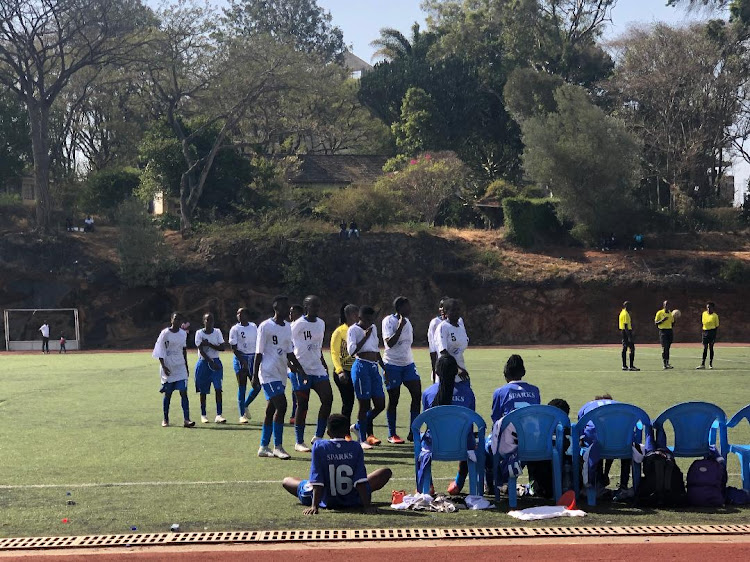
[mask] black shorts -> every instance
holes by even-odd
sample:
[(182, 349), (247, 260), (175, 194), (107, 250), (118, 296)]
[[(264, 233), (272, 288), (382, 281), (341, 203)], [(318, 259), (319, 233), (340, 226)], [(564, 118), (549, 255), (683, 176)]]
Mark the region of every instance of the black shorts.
[(625, 346), (630, 346), (634, 345), (634, 341), (629, 331), (627, 330), (621, 330), (622, 341), (622, 345)]
[(712, 329), (710, 330), (704, 330), (702, 333), (702, 341), (703, 345), (715, 343), (717, 335), (717, 329)]
[(673, 343), (673, 329), (659, 329), (659, 337), (660, 343), (662, 347), (670, 345)]

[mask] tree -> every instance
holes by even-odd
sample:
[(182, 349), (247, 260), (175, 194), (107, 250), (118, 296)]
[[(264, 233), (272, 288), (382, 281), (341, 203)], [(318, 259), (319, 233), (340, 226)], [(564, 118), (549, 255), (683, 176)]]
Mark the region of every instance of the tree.
[(387, 61), (393, 61), (401, 59), (422, 59), (426, 58), (430, 49), (437, 39), (437, 36), (433, 33), (421, 31), (419, 24), (415, 22), (411, 27), (412, 34), (410, 40), (398, 30), (393, 28), (382, 28), (380, 31), (380, 37), (369, 44), (376, 49), (373, 55), (374, 58), (382, 58)]
[(639, 146), (637, 138), (629, 132), (623, 122), (606, 114), (590, 102), (582, 87), (566, 84), (555, 90), (556, 112), (538, 115), (522, 122), (524, 146), (524, 167), (529, 177), (542, 186), (547, 186), (560, 201), (559, 209), (564, 216), (587, 228), (591, 234), (621, 230), (626, 225), (632, 208), (632, 193), (638, 182)]
[(49, 186), (50, 162), (50, 110), (57, 99), (65, 90), (72, 78), (81, 72), (91, 70), (91, 80), (95, 79), (98, 71), (116, 62), (123, 62), (143, 44), (136, 34), (150, 22), (149, 13), (138, 0), (4, 0), (0, 4), (0, 82), (17, 95), (26, 106), (29, 116), (33, 154), (38, 226), (45, 229), (49, 226), (51, 205)]
[(88, 213), (105, 213), (113, 217), (116, 209), (125, 199), (132, 197), (140, 182), (141, 174), (136, 168), (110, 168), (109, 169), (93, 172), (87, 178), (82, 188), (80, 206)]
[(441, 141), (440, 126), (435, 105), (431, 97), (423, 90), (419, 88), (410, 88), (404, 97), (401, 110), (401, 117), (400, 121), (392, 125), (392, 131), (396, 141), (396, 145), (400, 153), (409, 156), (428, 150), (438, 149)]
[(270, 35), (280, 42), (286, 42), (291, 39), (296, 49), (308, 54), (315, 54), (327, 62), (341, 59), (345, 48), (342, 29), (332, 25), (332, 15), (321, 8), (315, 0), (231, 0), (230, 7), (224, 10), (225, 22), (233, 33), (246, 36), (261, 35)]
[[(154, 42), (155, 49), (147, 70), (154, 97), (179, 143), (184, 165), (180, 182), (180, 213), (183, 236), (191, 227), (193, 218), (215, 160), (222, 150), (235, 148), (231, 137), (252, 110), (262, 112), (267, 104), (271, 107), (278, 105), (273, 98), (291, 89), (302, 73), (299, 54), (264, 35), (241, 37), (218, 33), (215, 12), (193, 3), (165, 6), (160, 12), (161, 28)], [(204, 153), (195, 152), (194, 141), (204, 130), (217, 125), (217, 132), (209, 149)], [(191, 130), (186, 129), (185, 124), (200, 115), (201, 125)]]
[(8, 179), (13, 178), (21, 174), (24, 168), (31, 160), (31, 143), (28, 131), (28, 115), (23, 106), (16, 97), (7, 92), (0, 92), (0, 189), (3, 189)]

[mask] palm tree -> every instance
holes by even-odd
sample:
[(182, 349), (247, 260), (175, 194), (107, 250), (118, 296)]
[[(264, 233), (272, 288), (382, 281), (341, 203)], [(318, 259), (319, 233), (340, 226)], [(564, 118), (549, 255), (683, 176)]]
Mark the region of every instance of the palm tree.
[(430, 32), (421, 32), (419, 24), (415, 22), (412, 26), (412, 33), (411, 40), (407, 39), (399, 30), (392, 28), (382, 28), (380, 31), (380, 38), (375, 40), (369, 44), (376, 49), (372, 59), (381, 58), (389, 62), (412, 58), (425, 58), (430, 48), (435, 41), (436, 37), (434, 33)]

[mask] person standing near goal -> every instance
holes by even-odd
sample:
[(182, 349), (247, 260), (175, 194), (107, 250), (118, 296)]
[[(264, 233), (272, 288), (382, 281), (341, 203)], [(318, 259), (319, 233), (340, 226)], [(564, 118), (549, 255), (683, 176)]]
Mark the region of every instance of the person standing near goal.
[[(306, 378), (306, 373), (297, 360), (293, 352), (291, 324), (287, 321), (289, 311), (288, 296), (276, 296), (273, 301), (274, 316), (261, 323), (258, 330), (252, 385), (261, 384), (267, 400), (267, 407), (261, 433), (261, 439), (258, 457), (274, 457), (284, 460), (291, 459), (290, 455), (283, 449), (283, 429), (287, 406), (287, 400), (285, 394), (285, 386), (287, 378), (287, 363), (293, 365), (293, 371)], [(274, 439), (274, 450), (269, 448), (272, 435)]]
[(668, 300), (663, 301), (663, 308), (656, 312), (654, 323), (659, 330), (659, 338), (662, 349), (663, 370), (674, 369), (670, 362), (670, 349), (674, 339), (673, 328), (675, 317), (672, 312)]
[(222, 332), (216, 328), (213, 314), (208, 312), (203, 315), (204, 327), (196, 331), (195, 338), (195, 343), (200, 355), (195, 368), (195, 376), (196, 390), (200, 395), (201, 423), (209, 423), (206, 406), (207, 397), (213, 385), (216, 397), (216, 412), (215, 423), (227, 423), (223, 415), (222, 387), (223, 379), (223, 366), (219, 358), (219, 352), (225, 350), (225, 343)]
[(324, 438), (328, 420), (332, 408), (333, 396), (328, 373), (328, 367), (323, 356), (322, 350), (325, 333), (325, 322), (318, 316), (320, 311), (320, 299), (316, 296), (310, 295), (304, 298), (303, 305), (304, 315), (293, 322), (291, 326), (294, 353), (299, 363), (303, 367), (307, 381), (307, 385), (299, 385), (299, 375), (289, 374), (292, 381), (298, 404), (295, 419), (295, 452), (308, 452), (312, 450), (304, 443), (304, 435), (307, 412), (309, 407), (310, 389), (314, 390), (320, 399), (321, 404), (317, 419), (315, 435), (312, 439), (311, 443)]
[(261, 385), (252, 387), (249, 395), (245, 398), (248, 380), (251, 376), (254, 362), (257, 333), (257, 326), (250, 319), (249, 311), (245, 308), (239, 308), (237, 312), (237, 323), (229, 331), (229, 343), (234, 354), (233, 366), (235, 371), (238, 385), (238, 394), (239, 424), (248, 424), (250, 416), (248, 409), (250, 405), (261, 392)]
[(164, 394), (163, 401), (163, 416), (162, 427), (169, 427), (169, 410), (172, 393), (176, 390), (180, 393), (184, 419), (184, 427), (189, 428), (194, 427), (195, 422), (191, 421), (189, 415), (189, 403), (187, 391), (188, 368), (186, 347), (187, 343), (186, 332), (180, 327), (184, 320), (180, 312), (174, 312), (171, 317), (171, 324), (169, 328), (165, 328), (160, 334), (155, 345), (152, 356), (160, 361), (161, 388), (160, 392)]
[(39, 329), (42, 335), (42, 349), (43, 353), (49, 354), (49, 344), (50, 328), (46, 320), (44, 320), (42, 325)]

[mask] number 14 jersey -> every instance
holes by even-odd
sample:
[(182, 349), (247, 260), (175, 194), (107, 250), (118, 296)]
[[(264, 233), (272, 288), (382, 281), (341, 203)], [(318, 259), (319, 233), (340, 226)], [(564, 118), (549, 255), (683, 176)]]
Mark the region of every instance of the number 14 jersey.
[(319, 440), (314, 443), (312, 449), (312, 460), (309, 481), (310, 486), (323, 486), (321, 506), (331, 508), (361, 506), (361, 500), (356, 488), (357, 483), (367, 482), (367, 475), (364, 460), (364, 454), (360, 444), (356, 441), (348, 442), (342, 439)]

